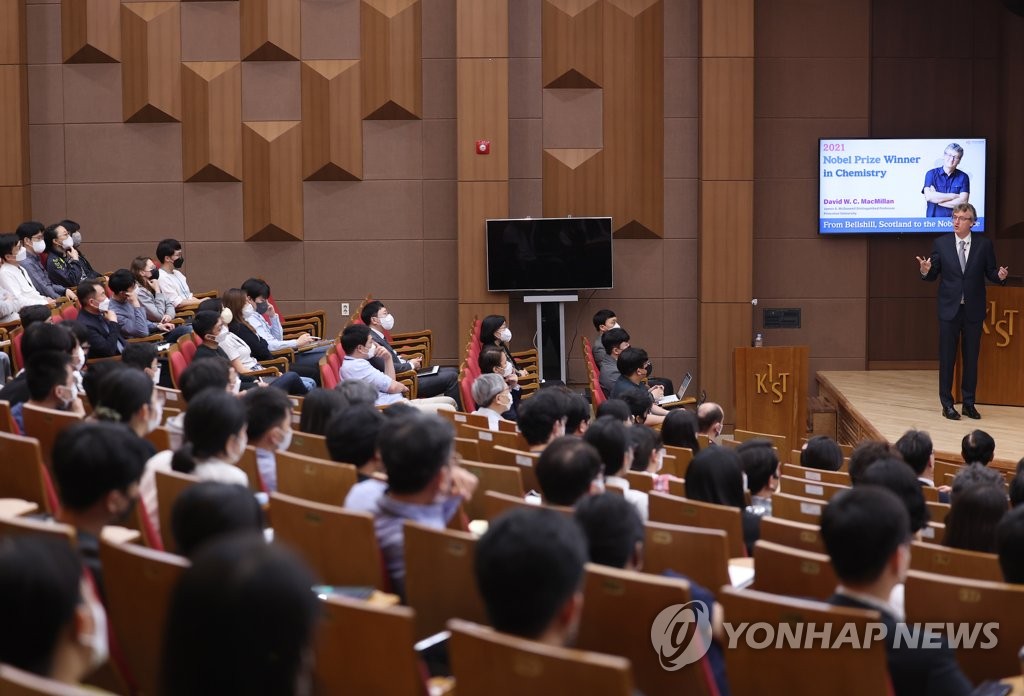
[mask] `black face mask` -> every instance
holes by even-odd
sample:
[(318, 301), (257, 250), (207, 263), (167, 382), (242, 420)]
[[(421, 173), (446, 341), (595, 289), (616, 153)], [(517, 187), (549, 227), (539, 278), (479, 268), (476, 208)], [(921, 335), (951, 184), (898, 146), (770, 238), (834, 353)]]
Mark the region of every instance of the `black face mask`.
[(647, 374), (648, 377), (652, 376), (654, 372), (653, 367), (653, 362), (649, 360), (645, 365), (644, 367), (646, 368)]
[(269, 303), (265, 301), (256, 303), (255, 308), (258, 314), (266, 314), (269, 309)]
[(114, 523), (122, 525), (131, 520), (136, 508), (138, 501), (138, 497), (132, 497), (127, 508), (119, 514)]
[(179, 257), (173, 261), (173, 265), (175, 269), (179, 269), (183, 266), (184, 262), (184, 258), (183, 257)]
[(151, 272), (151, 280), (157, 280), (159, 276), (159, 273), (160, 269), (158, 268), (153, 268)]

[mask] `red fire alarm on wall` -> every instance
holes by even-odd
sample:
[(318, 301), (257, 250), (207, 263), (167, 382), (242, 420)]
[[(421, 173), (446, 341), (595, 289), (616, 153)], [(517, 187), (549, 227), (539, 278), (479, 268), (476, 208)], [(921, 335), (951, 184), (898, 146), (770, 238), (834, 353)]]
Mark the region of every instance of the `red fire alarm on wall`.
[(480, 155), (486, 155), (490, 153), (490, 149), (491, 143), (489, 140), (476, 140), (476, 153)]

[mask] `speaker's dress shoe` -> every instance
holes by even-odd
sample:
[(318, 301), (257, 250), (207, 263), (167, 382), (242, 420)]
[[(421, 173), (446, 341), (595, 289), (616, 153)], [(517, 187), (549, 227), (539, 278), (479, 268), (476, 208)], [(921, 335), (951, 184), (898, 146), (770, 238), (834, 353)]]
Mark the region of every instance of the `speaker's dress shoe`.
[(946, 418), (952, 420), (960, 420), (960, 415), (953, 406), (947, 406), (943, 408), (942, 415)]
[(973, 404), (964, 404), (962, 408), (963, 415), (967, 416), (968, 418), (975, 419), (979, 419), (982, 417)]

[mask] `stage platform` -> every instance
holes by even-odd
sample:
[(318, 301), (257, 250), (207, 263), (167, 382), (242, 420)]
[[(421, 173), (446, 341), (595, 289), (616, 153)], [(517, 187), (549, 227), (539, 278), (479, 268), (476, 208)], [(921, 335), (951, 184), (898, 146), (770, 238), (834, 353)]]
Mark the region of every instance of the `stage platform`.
[(873, 371), (821, 371), (816, 374), (820, 393), (837, 405), (839, 442), (854, 444), (865, 438), (884, 439), (893, 443), (907, 430), (913, 428), (927, 431), (932, 438), (937, 455), (943, 459), (959, 460), (962, 436), (974, 429), (980, 429), (990, 434), (996, 441), (995, 455), (1001, 466), (1013, 467), (1024, 454), (1024, 408), (978, 404), (982, 420), (974, 420), (963, 417), (957, 422), (942, 417), (938, 396), (938, 370), (877, 370)]

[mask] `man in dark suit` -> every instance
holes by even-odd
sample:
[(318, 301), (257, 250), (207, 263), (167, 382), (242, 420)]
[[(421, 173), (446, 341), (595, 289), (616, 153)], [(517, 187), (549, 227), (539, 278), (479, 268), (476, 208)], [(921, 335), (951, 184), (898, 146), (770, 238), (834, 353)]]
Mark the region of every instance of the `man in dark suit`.
[[(878, 611), (886, 631), (887, 664), (895, 696), (967, 696), (974, 688), (962, 672), (944, 636), (933, 642), (925, 639), (923, 627), (906, 626), (908, 630), (897, 639), (897, 625), (903, 622), (902, 611), (889, 603), (892, 592), (905, 578), (910, 562), (911, 536), (909, 515), (905, 505), (894, 493), (881, 487), (866, 485), (844, 491), (833, 497), (821, 516), (821, 535), (840, 585), (828, 602), (833, 605)], [(918, 645), (906, 639), (916, 630), (920, 639)]]
[(951, 392), (953, 371), (958, 343), (962, 347), (963, 365), (961, 389), (964, 415), (974, 419), (981, 418), (975, 406), (975, 392), (977, 381), (977, 365), (983, 323), (986, 311), (985, 279), (1003, 284), (1008, 274), (1008, 267), (997, 267), (993, 246), (988, 237), (972, 235), (971, 230), (977, 219), (975, 208), (970, 203), (961, 203), (953, 209), (953, 233), (936, 238), (930, 257), (917, 257), (922, 280), (932, 281), (941, 276), (938, 293), (938, 310), (940, 341), (939, 354), (939, 394), (943, 416), (955, 420), (961, 417), (955, 408)]
[(109, 306), (109, 300), (106, 295), (103, 283), (95, 279), (89, 279), (81, 282), (76, 290), (81, 307), (78, 317), (78, 322), (87, 329), (89, 337), (89, 346), (88, 359), (111, 357), (122, 353), (124, 346), (116, 316)]

